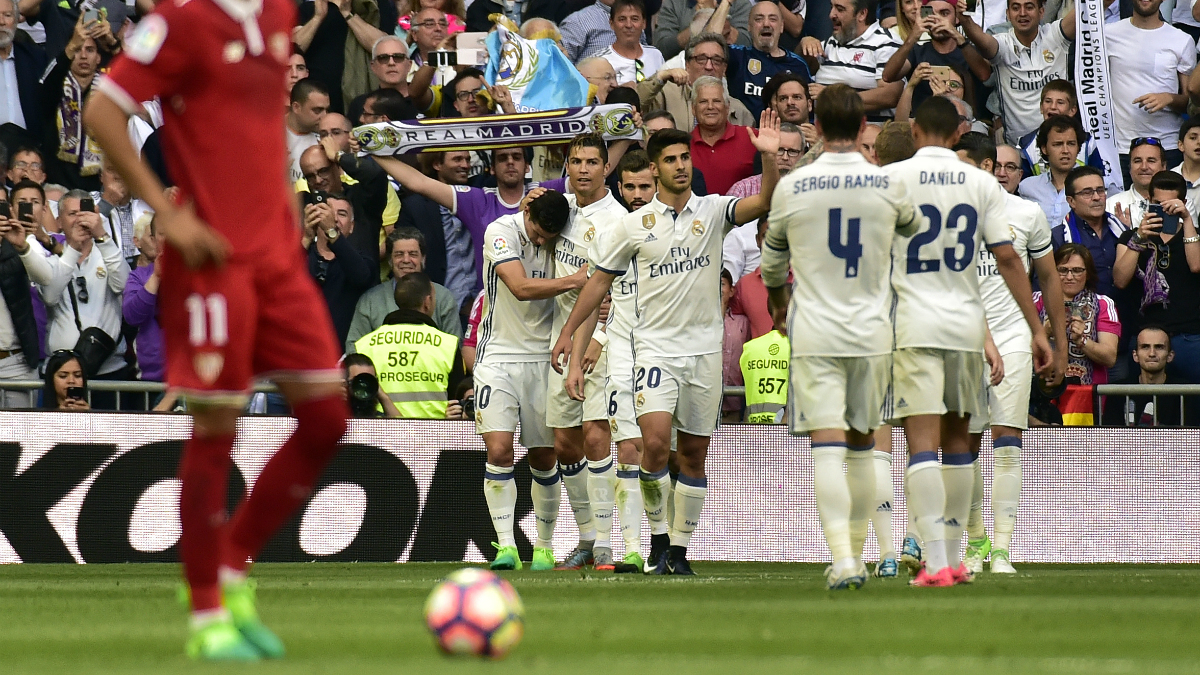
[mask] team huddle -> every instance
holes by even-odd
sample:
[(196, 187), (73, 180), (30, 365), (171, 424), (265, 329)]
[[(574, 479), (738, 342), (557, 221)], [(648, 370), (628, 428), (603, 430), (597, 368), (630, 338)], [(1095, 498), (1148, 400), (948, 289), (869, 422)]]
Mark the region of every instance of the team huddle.
[[(778, 119), (768, 110), (751, 139), (763, 160), (761, 193), (747, 198), (692, 195), (688, 134), (664, 129), (649, 138), (645, 157), (626, 156), (617, 169), (628, 213), (603, 185), (607, 153), (602, 140), (579, 136), (568, 147), (568, 196), (542, 190), (531, 192), (521, 213), (494, 221), (485, 234), (486, 300), (476, 362), (476, 424), (489, 452), (483, 487), (498, 540), (493, 569), (520, 569), (514, 530), (513, 440), (519, 423), (530, 466), (537, 535), (531, 567), (692, 575), (686, 549), (700, 518), (707, 489), (704, 467), (708, 444), (720, 415), (722, 318), (719, 298), (722, 238), (731, 228), (768, 215), (761, 269), (776, 327), (791, 337), (788, 419), (793, 434), (811, 436), (817, 506), (833, 562), (826, 574), (830, 589), (861, 587), (868, 575), (861, 556), (871, 511), (891, 499), (890, 455), (876, 451), (874, 433), (889, 422), (904, 426), (909, 452), (906, 484), (911, 525), (901, 555), (920, 587), (968, 583), (990, 555), (992, 572), (1013, 572), (1008, 555), (1020, 488), (1020, 449), (1033, 373), (1055, 383), (1064, 369), (1033, 304), (1029, 269), (1037, 271), (1056, 344), (1062, 344), (1063, 308), (1045, 217), (1009, 196), (991, 174), (977, 167), (996, 146), (959, 135), (957, 109), (936, 97), (918, 107), (911, 127), (917, 153), (883, 168), (869, 163), (856, 148), (865, 118), (861, 97), (846, 86), (830, 86), (817, 98), (816, 115), (825, 150), (816, 160), (778, 177)], [(979, 457), (980, 436), (990, 425), (995, 446), (995, 547), (982, 527)], [(580, 532), (580, 544), (556, 565), (551, 545), (560, 502), (562, 480)], [(896, 552), (876, 515), (881, 554), (876, 576), (896, 575)], [(615, 562), (609, 537), (615, 503), (627, 554)], [(651, 530), (649, 553), (643, 557), (640, 530), (643, 511)]]

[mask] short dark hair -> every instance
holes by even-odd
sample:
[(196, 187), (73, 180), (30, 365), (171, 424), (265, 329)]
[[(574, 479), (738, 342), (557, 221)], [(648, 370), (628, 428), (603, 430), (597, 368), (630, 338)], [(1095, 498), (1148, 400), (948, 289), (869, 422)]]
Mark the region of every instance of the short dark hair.
[(1068, 96), (1073, 106), (1077, 107), (1077, 93), (1074, 84), (1067, 80), (1063, 79), (1055, 79), (1046, 83), (1043, 87), (1039, 101), (1044, 96), (1046, 92), (1057, 92), (1065, 94)]
[(672, 126), (677, 126), (674, 116), (668, 111), (664, 109), (657, 110), (646, 113), (643, 117), (643, 125), (653, 120), (663, 118), (667, 119), (671, 122)]
[(548, 190), (529, 203), (529, 218), (541, 229), (551, 235), (556, 235), (562, 232), (568, 221), (570, 214), (570, 206), (566, 199), (560, 192), (553, 190)]
[(434, 293), (431, 279), (424, 272), (412, 272), (399, 277), (395, 282), (394, 299), (398, 308), (415, 311), (420, 310), (425, 300)]
[(699, 34), (692, 36), (684, 50), (685, 60), (691, 60), (695, 49), (698, 45), (710, 42), (720, 45), (724, 53), (724, 57), (727, 61), (729, 57), (729, 49), (728, 44), (723, 35), (715, 32), (703, 32)]
[(795, 82), (801, 84), (801, 90), (806, 98), (809, 98), (807, 87), (805, 84), (805, 79), (795, 73), (788, 72), (774, 76), (763, 86), (761, 97), (764, 108), (770, 108), (774, 99), (782, 85), (791, 82)]
[(1055, 266), (1061, 265), (1072, 257), (1077, 255), (1082, 258), (1086, 270), (1085, 287), (1094, 292), (1098, 289), (1098, 277), (1091, 252), (1085, 245), (1077, 243), (1066, 243), (1055, 250), (1054, 255)]
[(607, 96), (604, 103), (605, 105), (624, 104), (632, 106), (636, 111), (641, 112), (641, 103), (640, 98), (635, 89), (624, 86), (613, 87)]
[(1188, 189), (1188, 184), (1182, 175), (1170, 170), (1158, 171), (1153, 177), (1149, 185), (1149, 191), (1152, 195), (1155, 190), (1174, 192), (1179, 200), (1186, 200)]
[(977, 165), (982, 165), (984, 160), (991, 160), (994, 166), (997, 160), (997, 147), (994, 141), (986, 134), (979, 132), (969, 132), (962, 135), (953, 149), (957, 151), (964, 151), (971, 160)]
[(942, 139), (949, 139), (953, 137), (960, 124), (958, 108), (946, 98), (935, 96), (927, 99), (917, 107), (912, 119), (913, 123), (921, 128), (923, 132)]
[(608, 148), (603, 138), (600, 134), (593, 132), (588, 132), (574, 136), (568, 145), (567, 154), (568, 163), (572, 152), (577, 149), (586, 148), (593, 148), (597, 149), (603, 163), (607, 165), (609, 158)]
[(656, 163), (660, 159), (665, 148), (672, 145), (681, 144), (687, 145), (690, 150), (690, 141), (691, 137), (689, 133), (678, 129), (663, 129), (652, 134), (646, 145), (646, 153), (649, 159), (652, 163)]
[(1041, 124), (1038, 130), (1036, 140), (1038, 149), (1046, 147), (1049, 139), (1050, 132), (1063, 132), (1071, 129), (1075, 132), (1077, 143), (1082, 144), (1084, 136), (1082, 127), (1080, 123), (1077, 119), (1063, 115), (1056, 115), (1048, 118)]
[(1136, 351), (1138, 344), (1138, 339), (1142, 333), (1148, 330), (1152, 330), (1161, 332), (1167, 336), (1167, 346), (1169, 351), (1173, 351), (1170, 340), (1172, 336), (1171, 332), (1166, 329), (1163, 325), (1155, 323), (1150, 323), (1142, 326), (1138, 331), (1135, 337), (1133, 347), (1134, 351)]
[(290, 103), (299, 103), (303, 105), (311, 94), (315, 92), (329, 96), (329, 90), (323, 83), (311, 77), (299, 79), (293, 87), (290, 94)]
[(367, 98), (374, 102), (372, 106), (376, 115), (385, 117), (390, 121), (398, 121), (408, 119), (415, 119), (416, 111), (410, 102), (399, 92), (393, 89), (384, 89), (380, 88), (370, 93)]
[(502, 151), (511, 150), (520, 150), (522, 157), (528, 165), (530, 161), (529, 148), (523, 148), (508, 146), (506, 147), (498, 147), (491, 150), (491, 160), (493, 165), (498, 164), (497, 154)]
[(1192, 116), (1185, 120), (1182, 125), (1179, 132), (1179, 140), (1183, 140), (1189, 131), (1195, 128), (1200, 128), (1200, 116)]
[(1103, 173), (1098, 169), (1087, 165), (1082, 166), (1078, 166), (1069, 171), (1064, 181), (1064, 187), (1065, 195), (1073, 197), (1076, 193), (1075, 189), (1075, 183), (1083, 177), (1092, 176), (1100, 177), (1103, 182), (1104, 177)]
[(619, 182), (623, 180), (623, 175), (625, 172), (636, 173), (646, 170), (650, 168), (649, 158), (643, 150), (637, 149), (626, 153), (619, 162), (617, 169), (617, 177)]
[(867, 11), (866, 23), (870, 25), (877, 13), (877, 8), (878, 4), (876, 0), (852, 0), (854, 14), (855, 18), (859, 12)]
[(482, 80), (486, 80), (484, 72), (476, 67), (468, 67), (460, 72), (449, 82), (444, 86), (443, 91), (448, 92), (452, 97), (456, 98), (457, 94), (457, 86), (462, 82), (470, 78), (477, 78)]
[(610, 8), (610, 17), (615, 16), (619, 10), (629, 7), (633, 7), (639, 10), (642, 16), (643, 20), (648, 21), (646, 6), (641, 0), (614, 0)]
[(825, 88), (817, 98), (815, 108), (816, 116), (827, 142), (853, 140), (857, 139), (865, 117), (865, 108), (861, 97), (857, 91), (845, 84), (835, 84)]
[(345, 372), (348, 373), (351, 366), (369, 367), (374, 370), (375, 366), (372, 359), (367, 354), (355, 353), (346, 354), (342, 362), (343, 367)]
[(414, 227), (408, 226), (398, 226), (388, 235), (385, 241), (385, 249), (386, 257), (390, 260), (395, 241), (404, 240), (415, 240), (418, 244), (421, 254), (426, 256), (426, 242), (425, 235), (419, 230)]
[(45, 193), (43, 186), (27, 178), (25, 178), (17, 182), (12, 188), (9, 193), (11, 199), (18, 191), (30, 189), (37, 191), (41, 197), (43, 202), (46, 200)]

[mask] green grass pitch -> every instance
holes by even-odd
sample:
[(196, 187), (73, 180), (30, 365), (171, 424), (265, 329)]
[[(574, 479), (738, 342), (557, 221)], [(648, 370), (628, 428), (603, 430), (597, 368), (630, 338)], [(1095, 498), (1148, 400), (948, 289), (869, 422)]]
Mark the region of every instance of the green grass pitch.
[(505, 573), (523, 597), (527, 610), (525, 639), (507, 660), (495, 662), (446, 658), (437, 653), (423, 624), (422, 604), (433, 583), (462, 564), (278, 564), (257, 566), (261, 614), (289, 646), (286, 660), (250, 665), (192, 664), (184, 658), (185, 612), (176, 602), (177, 565), (13, 565), (0, 568), (0, 672), (74, 674), (273, 673), (548, 673), (749, 673), (1200, 673), (1200, 633), (1196, 625), (1200, 579), (1195, 566), (1119, 565), (1019, 565), (1021, 575), (1004, 579), (983, 574), (972, 587), (912, 589), (906, 579), (871, 580), (863, 590), (831, 593), (823, 589), (821, 565), (698, 562), (694, 579), (613, 576), (593, 573)]

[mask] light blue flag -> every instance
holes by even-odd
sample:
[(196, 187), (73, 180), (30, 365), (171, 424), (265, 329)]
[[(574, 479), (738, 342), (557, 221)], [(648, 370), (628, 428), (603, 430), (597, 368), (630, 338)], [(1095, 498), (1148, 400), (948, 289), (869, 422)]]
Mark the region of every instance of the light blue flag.
[(551, 39), (528, 40), (499, 24), (496, 30), (488, 35), (486, 41), (489, 57), (486, 74), (489, 85), (507, 85), (517, 112), (528, 112), (586, 106), (589, 84)]

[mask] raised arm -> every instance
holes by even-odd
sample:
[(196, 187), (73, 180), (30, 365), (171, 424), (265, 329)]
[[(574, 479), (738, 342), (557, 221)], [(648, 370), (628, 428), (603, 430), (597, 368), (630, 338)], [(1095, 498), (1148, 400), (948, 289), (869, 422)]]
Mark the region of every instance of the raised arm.
[(445, 183), (438, 181), (427, 176), (416, 169), (392, 157), (376, 156), (375, 160), (385, 171), (399, 182), (402, 186), (415, 193), (420, 194), (432, 200), (445, 208), (454, 210), (456, 201), (453, 187)]
[(765, 215), (769, 210), (774, 190), (779, 178), (777, 159), (779, 144), (779, 120), (776, 113), (768, 108), (761, 114), (759, 128), (756, 133), (754, 129), (747, 127), (746, 131), (750, 135), (751, 141), (762, 156), (763, 176), (759, 194), (738, 200), (734, 210), (734, 224), (740, 225)]
[(990, 35), (969, 16), (960, 11), (959, 18), (960, 24), (966, 37), (973, 43), (981, 56), (989, 61), (995, 57), (999, 49), (999, 43), (996, 38)]

